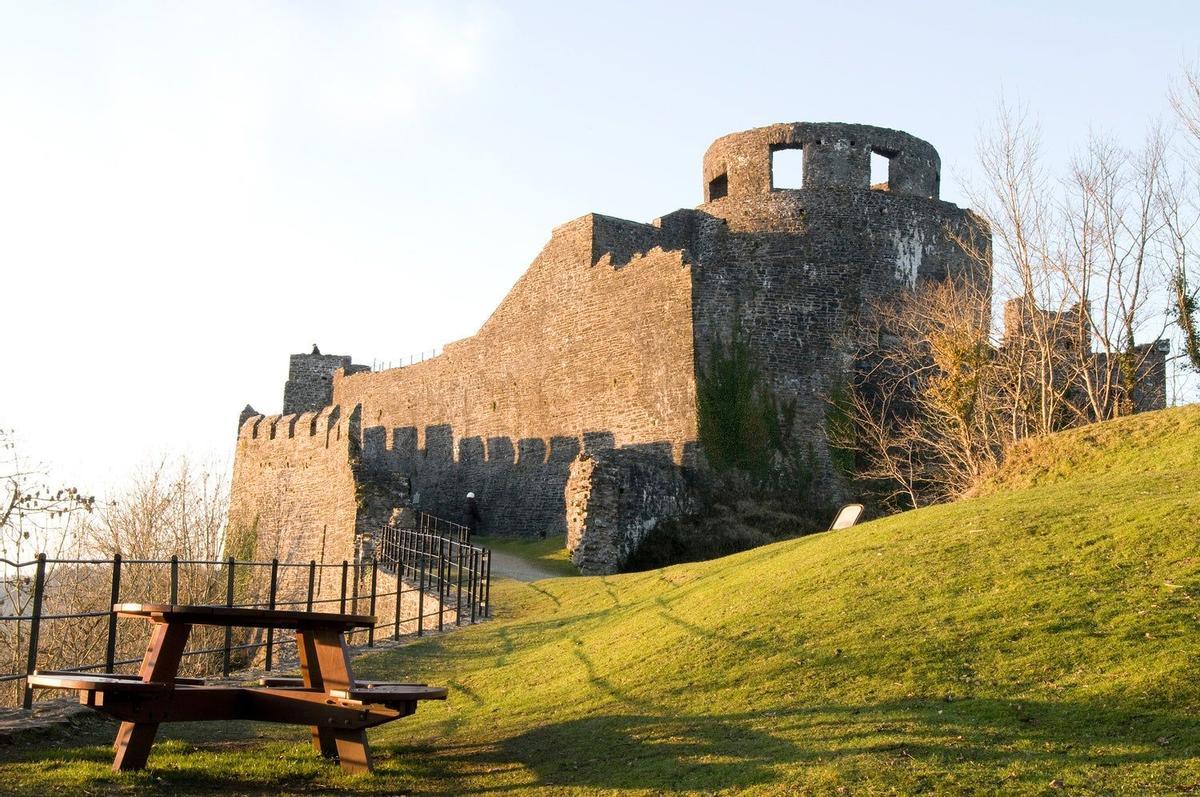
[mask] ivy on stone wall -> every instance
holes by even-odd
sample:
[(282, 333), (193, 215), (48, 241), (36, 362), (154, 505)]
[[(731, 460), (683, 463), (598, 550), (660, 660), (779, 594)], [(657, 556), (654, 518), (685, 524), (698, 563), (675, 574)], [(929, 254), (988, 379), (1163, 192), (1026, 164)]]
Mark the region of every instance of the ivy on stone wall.
[(254, 558), (259, 535), (260, 514), (255, 512), (252, 522), (248, 525), (242, 522), (231, 523), (226, 537), (225, 555), (241, 560), (249, 560)]
[(717, 472), (737, 471), (749, 477), (761, 487), (787, 487), (806, 486), (812, 475), (812, 452), (796, 443), (794, 433), (796, 406), (794, 401), (779, 401), (739, 330), (735, 327), (728, 341), (717, 340), (711, 345), (708, 366), (697, 375), (698, 432), (700, 444), (710, 466)]
[(854, 424), (850, 407), (850, 400), (847, 386), (842, 385), (836, 388), (829, 397), (826, 405), (825, 420), (826, 437), (828, 441), (830, 460), (836, 474), (847, 481), (853, 480), (857, 474), (857, 431)]

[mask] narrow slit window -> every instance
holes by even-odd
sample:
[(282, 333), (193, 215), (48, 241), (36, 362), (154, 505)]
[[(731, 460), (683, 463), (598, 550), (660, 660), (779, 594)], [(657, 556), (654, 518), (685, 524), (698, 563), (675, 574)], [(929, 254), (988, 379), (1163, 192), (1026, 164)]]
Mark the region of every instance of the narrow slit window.
[(874, 190), (889, 191), (891, 159), (893, 156), (885, 153), (873, 150), (871, 154), (870, 188)]
[(804, 155), (803, 148), (796, 148), (780, 149), (772, 152), (772, 189), (798, 189), (803, 188), (804, 180)]

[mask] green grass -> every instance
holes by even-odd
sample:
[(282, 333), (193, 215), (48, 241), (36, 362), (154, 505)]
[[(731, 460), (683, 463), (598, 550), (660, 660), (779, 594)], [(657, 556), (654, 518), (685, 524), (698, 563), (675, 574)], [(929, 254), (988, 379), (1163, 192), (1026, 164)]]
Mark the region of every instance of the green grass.
[(570, 555), (566, 548), (565, 535), (550, 536), (545, 539), (519, 539), (477, 535), (471, 540), (474, 544), (517, 556), (527, 561), (539, 569), (562, 576), (576, 576), (580, 573), (570, 559)]
[(3, 787), (15, 793), (275, 792), (571, 794), (736, 793), (777, 794), (1178, 794), (1200, 790), (1200, 407), (1148, 415), (1032, 444), (976, 498), (884, 519), (846, 531), (807, 536), (714, 561), (614, 577), (502, 583), (493, 592), (498, 616), (492, 622), (359, 660), (358, 673), (450, 685), (450, 700), (371, 732), (379, 771), (373, 778), (348, 778), (312, 757), (304, 729), (237, 724), (166, 732), (145, 774), (108, 774), (107, 735), (2, 750)]

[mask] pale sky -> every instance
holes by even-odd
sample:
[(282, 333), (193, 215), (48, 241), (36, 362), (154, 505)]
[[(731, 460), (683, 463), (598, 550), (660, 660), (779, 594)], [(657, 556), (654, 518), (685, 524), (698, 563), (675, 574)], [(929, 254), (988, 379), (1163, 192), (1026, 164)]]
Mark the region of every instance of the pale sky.
[(1166, 116), (1169, 81), (1199, 56), (1200, 2), (871, 2), (489, 3), (159, 2), (61, 3), (0, 1), (0, 427), (16, 429), (26, 454), (46, 463), (54, 475), (95, 493), (120, 484), (139, 463), (175, 453), (232, 460), (237, 414), (248, 401), (262, 412), (279, 412), (288, 355), (319, 343), (323, 352), (352, 354), (357, 362), (393, 361), (474, 333), (536, 255), (554, 226), (591, 211), (644, 221), (701, 202), (700, 158), (711, 140), (725, 133), (780, 121), (848, 121), (903, 129), (937, 146), (945, 165), (944, 198), (962, 203), (957, 176), (973, 173), (975, 140), (1002, 95), (1019, 98), (1040, 118), (1049, 157), (1063, 162), (1093, 128), (1135, 145), (1149, 121)]

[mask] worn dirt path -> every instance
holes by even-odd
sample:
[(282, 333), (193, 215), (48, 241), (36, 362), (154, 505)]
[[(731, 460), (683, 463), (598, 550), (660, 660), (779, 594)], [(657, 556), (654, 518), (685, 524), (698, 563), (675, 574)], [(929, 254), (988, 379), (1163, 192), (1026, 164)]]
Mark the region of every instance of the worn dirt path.
[(491, 573), (493, 577), (506, 577), (525, 582), (530, 582), (548, 578), (554, 578), (561, 577), (561, 574), (546, 570), (518, 556), (493, 549), (492, 554)]

